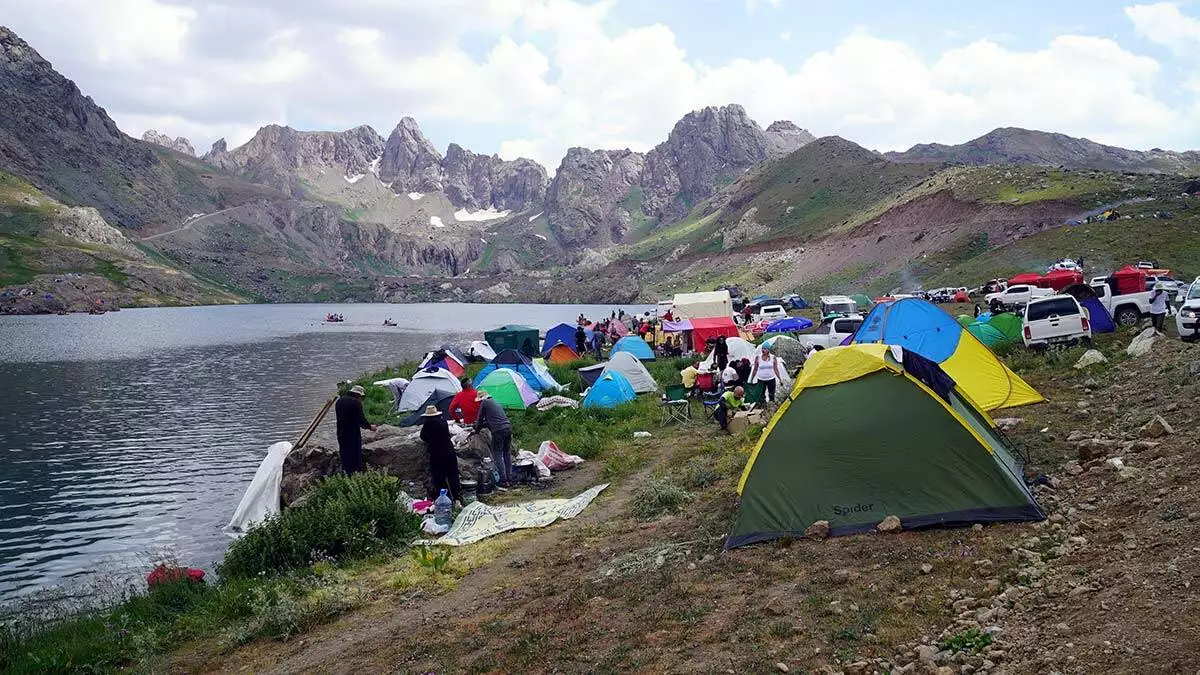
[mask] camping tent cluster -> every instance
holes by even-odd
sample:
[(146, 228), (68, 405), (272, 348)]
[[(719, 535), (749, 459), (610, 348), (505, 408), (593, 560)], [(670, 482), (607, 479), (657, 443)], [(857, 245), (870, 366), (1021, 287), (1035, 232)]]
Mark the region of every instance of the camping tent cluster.
[[(813, 523), (825, 521), (834, 536), (869, 531), (891, 514), (898, 517), (905, 529), (999, 521), (1041, 520), (1044, 516), (1023, 479), (1022, 470), (987, 411), (1042, 401), (1042, 396), (1003, 364), (972, 331), (932, 304), (917, 298), (881, 303), (870, 312), (849, 345), (812, 353), (789, 395), (764, 431), (743, 473), (739, 488), (741, 499), (738, 517), (725, 546), (734, 547), (777, 538), (802, 536)], [(1003, 318), (993, 331), (1012, 330)], [(785, 337), (780, 335), (771, 345), (777, 351)]]

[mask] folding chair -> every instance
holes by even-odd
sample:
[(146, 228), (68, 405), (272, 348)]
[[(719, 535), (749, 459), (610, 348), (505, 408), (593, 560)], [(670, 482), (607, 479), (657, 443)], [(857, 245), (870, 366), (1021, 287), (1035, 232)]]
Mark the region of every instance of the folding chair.
[(661, 417), (660, 426), (665, 427), (668, 423), (675, 421), (683, 423), (690, 422), (692, 418), (691, 406), (687, 388), (681, 385), (667, 386), (660, 405)]
[(714, 392), (705, 392), (701, 400), (704, 410), (706, 420), (715, 420), (715, 414), (719, 406), (724, 390), (723, 386), (719, 386)]

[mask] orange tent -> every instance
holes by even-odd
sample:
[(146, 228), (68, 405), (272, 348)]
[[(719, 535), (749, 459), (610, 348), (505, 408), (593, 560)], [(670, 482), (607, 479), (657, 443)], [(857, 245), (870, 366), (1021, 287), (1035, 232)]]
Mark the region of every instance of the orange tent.
[(547, 362), (550, 363), (560, 364), (569, 363), (580, 359), (580, 356), (570, 347), (565, 344), (559, 343), (552, 348), (547, 356)]

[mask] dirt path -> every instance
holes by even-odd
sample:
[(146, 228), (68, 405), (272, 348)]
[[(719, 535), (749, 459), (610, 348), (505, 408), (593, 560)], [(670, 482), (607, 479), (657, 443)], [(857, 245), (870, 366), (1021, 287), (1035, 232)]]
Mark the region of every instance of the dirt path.
[(239, 207), (228, 208), (187, 220), (179, 227), (174, 229), (141, 238), (140, 242), (146, 242), (170, 235), (191, 228), (195, 225), (210, 218), (214, 217), (235, 209)]

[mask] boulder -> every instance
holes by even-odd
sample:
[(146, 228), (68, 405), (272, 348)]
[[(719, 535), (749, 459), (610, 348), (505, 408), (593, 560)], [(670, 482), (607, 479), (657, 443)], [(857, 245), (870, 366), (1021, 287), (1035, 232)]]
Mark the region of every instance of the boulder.
[(998, 418), (994, 419), (995, 425), (998, 428), (1005, 431), (1013, 429), (1024, 421), (1023, 418), (1015, 417), (1008, 418)]
[(894, 515), (888, 515), (885, 519), (878, 524), (876, 529), (880, 532), (885, 533), (892, 533), (901, 531), (902, 527), (900, 519)]
[(1138, 357), (1145, 355), (1152, 349), (1157, 334), (1153, 327), (1149, 327), (1136, 336), (1126, 350), (1126, 352), (1129, 356)]
[(1080, 358), (1074, 366), (1077, 369), (1082, 369), (1094, 365), (1106, 363), (1107, 359), (1102, 353), (1097, 350), (1092, 349), (1085, 352)]
[(829, 522), (825, 520), (820, 520), (815, 522), (807, 528), (804, 533), (807, 538), (815, 540), (823, 540), (829, 536), (830, 528)]
[(1157, 438), (1175, 433), (1170, 424), (1165, 421), (1161, 416), (1156, 415), (1148, 422), (1139, 429), (1139, 435), (1144, 438)]

